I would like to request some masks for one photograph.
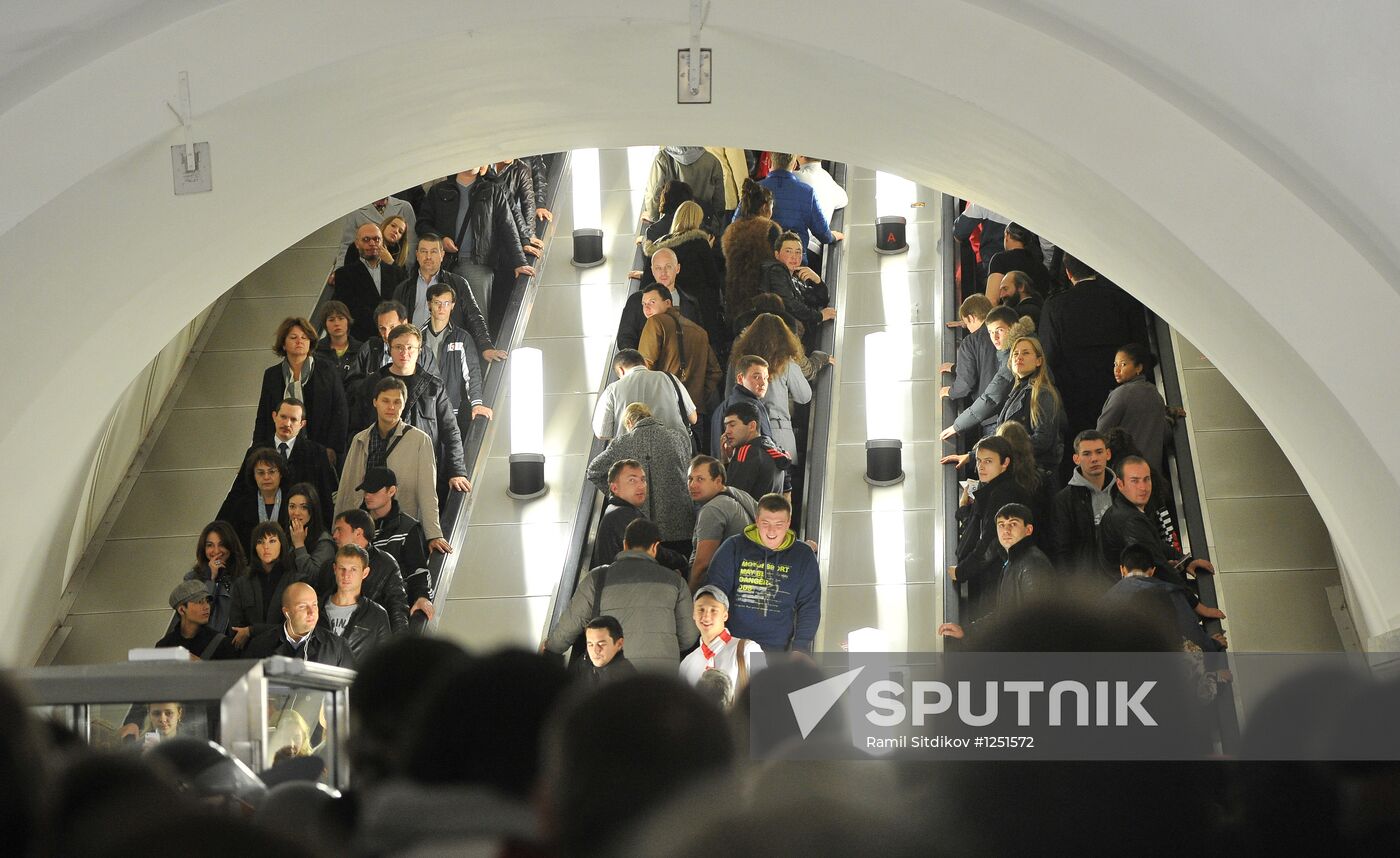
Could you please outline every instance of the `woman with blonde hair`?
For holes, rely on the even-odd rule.
[[[405,219],[398,215],[392,215],[384,219],[380,226],[383,239],[380,249],[381,262],[394,264],[406,270],[408,266],[408,254],[410,242],[407,237],[408,227]]]
[[[788,454],[795,464],[798,459],[797,443],[791,414],[793,405],[811,402],[812,392],[809,382],[824,367],[834,362],[831,356],[821,351],[813,351],[809,359],[796,335],[778,315],[763,312],[756,317],[734,342],[732,353],[737,356],[757,355],[768,362],[769,385],[763,397],[771,423],[774,442]],[[729,375],[732,379],[737,372],[737,367],[731,367]]]
[[[1031,336],[1021,336],[1012,341],[1008,361],[1014,380],[1000,413],[998,421],[999,425],[1014,419],[1029,430],[1037,465],[1051,471],[1058,468],[1063,450],[1063,426],[1065,418],[1061,397],[1050,378],[1043,348],[1038,338]]]

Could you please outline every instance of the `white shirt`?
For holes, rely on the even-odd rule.
[[[737,658],[739,639],[735,638],[726,643],[717,635],[713,642],[708,645],[713,653],[713,658],[706,659],[703,647],[698,647],[682,660],[678,670],[681,679],[692,686],[696,685],[704,671],[712,669],[724,671],[729,677],[737,695],[738,691],[738,662]],[[750,639],[744,646],[744,656],[750,680],[755,670],[761,670],[767,663],[760,646]],[[758,664],[754,664],[755,652],[759,655]]]
[[[834,213],[848,205],[849,198],[847,193],[822,166],[819,161],[811,161],[793,171],[794,178],[812,187],[819,207],[823,215],[829,222]]]
[[[282,448],[285,444],[286,450],[283,454],[286,459],[290,460],[291,454],[294,449],[297,440],[297,436],[293,436],[291,439],[283,441],[279,436],[274,435],[274,449],[277,449],[279,453],[283,452]]]
[[[593,429],[596,436],[606,440],[623,434],[622,418],[627,405],[633,402],[641,402],[648,405],[657,419],[666,425],[688,432],[688,422],[684,422],[677,403],[677,387],[687,415],[697,410],[684,384],[672,384],[672,376],[662,371],[648,370],[643,364],[628,369],[622,377],[608,386],[600,396],[593,416]]]

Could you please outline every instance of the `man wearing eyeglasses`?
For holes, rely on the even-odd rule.
[[[453,310],[453,322],[469,334],[482,358],[489,362],[504,360],[508,352],[494,347],[487,324],[473,291],[472,285],[459,274],[443,269],[445,250],[442,236],[432,233],[420,234],[415,265],[409,269],[407,277],[398,283],[392,292],[392,299],[403,305],[406,311],[403,321],[410,322],[421,327],[429,322],[430,312],[428,305],[427,291],[435,285],[444,284],[452,287],[456,304]]]
[[[432,358],[445,385],[448,398],[458,419],[459,427],[464,435],[472,419],[479,416],[491,419],[493,411],[483,403],[483,375],[480,361],[466,331],[451,322],[451,317],[455,307],[456,292],[446,283],[440,282],[427,289],[426,299],[429,309],[429,321],[421,326],[423,338],[423,356]],[[470,405],[466,414],[462,412],[463,401]]]

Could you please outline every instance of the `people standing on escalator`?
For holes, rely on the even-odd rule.
[[[772,218],[782,229],[793,232],[798,236],[805,264],[808,241],[814,238],[822,244],[829,245],[844,239],[842,232],[832,230],[817,201],[816,194],[811,186],[800,181],[791,171],[796,164],[792,153],[771,152],[771,172],[759,183],[773,195]]]
[[[1005,226],[1003,237],[1003,249],[991,257],[985,290],[986,298],[1000,304],[1002,295],[1001,283],[1005,275],[1014,271],[1022,272],[1030,277],[1034,285],[1034,290],[1045,296],[1050,290],[1050,275],[1044,264],[1039,239],[1034,233],[1019,224],[1010,223]]]
[[[687,183],[704,211],[706,223],[716,223],[725,211],[724,168],[717,157],[698,146],[667,146],[657,153],[652,165],[644,191],[642,220],[648,224],[660,220],[660,193],[669,181],[679,180]]]
[[[657,283],[643,291],[642,309],[647,320],[642,330],[638,347],[649,369],[662,371],[676,377],[685,387],[694,403],[710,403],[718,390],[722,377],[722,372],[705,329],[682,315],[672,302],[670,292],[663,284]],[[675,258],[671,250],[665,248],[657,253],[656,261]]]
[[[1059,392],[1052,382],[1040,341],[1034,337],[1021,337],[1012,342],[1010,352],[1010,365],[1015,379],[1002,407],[998,424],[1015,419],[1030,433],[1037,464],[1053,473],[1058,469],[1062,453],[1065,417]]]
[[[696,321],[711,334],[713,346],[719,351],[728,338],[715,338],[725,333],[723,294],[723,276],[713,243],[713,236],[702,229],[703,213],[699,205],[693,202],[684,202],[677,208],[671,229],[657,239],[648,241],[643,245],[644,253],[654,264],[658,251],[669,250],[674,253],[677,270],[674,287],[695,300],[700,316]],[[650,266],[642,274],[641,289],[645,290],[655,279]]]
[[[644,473],[644,498],[634,503],[639,514],[656,523],[662,535],[663,545],[681,557],[688,555],[695,516],[687,486],[687,466],[692,453],[689,435],[664,424],[652,415],[649,407],[642,403],[631,403],[624,413],[625,433],[612,439],[604,450],[588,464],[585,478],[606,493],[615,481],[614,467],[620,461],[639,462]],[[617,551],[609,545],[601,556],[600,562],[608,562],[606,550]],[[601,526],[599,544],[604,544]],[[620,528],[615,531],[620,537]]]
[[[729,484],[757,498],[772,493],[782,496],[788,479],[786,472],[791,467],[791,459],[771,438],[760,431],[758,409],[752,402],[736,402],[725,409],[722,418],[724,448],[730,453],[726,466]]]
[[[766,264],[772,262],[776,243],[783,231],[772,219],[773,194],[753,179],[744,179],[737,216],[724,233],[721,243],[725,265],[725,309],[731,325],[739,315],[748,311],[754,297],[770,290],[765,286]]]
[[[505,190],[489,173],[489,164],[465,170],[433,187],[424,201],[416,226],[420,241],[429,233],[441,236],[445,255],[444,267],[467,281],[482,308],[489,308],[497,262],[519,275],[535,273],[523,249],[527,245],[522,239]]]
[[[767,411],[774,442],[786,452],[794,465],[799,459],[793,416],[794,406],[810,403],[813,395],[811,384],[821,370],[834,364],[834,359],[824,351],[813,351],[809,357],[795,333],[776,315],[764,314],[756,317],[734,344],[736,354],[763,357],[767,363],[768,383],[762,399]]]

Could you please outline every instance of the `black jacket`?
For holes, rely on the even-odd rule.
[[[1117,286],[1101,278],[1083,281],[1047,301],[1042,309],[1038,326],[1038,334],[1057,386],[1062,391],[1070,438],[1084,429],[1094,428],[1105,401],[1115,386],[1112,368],[1116,350],[1130,341],[1147,345],[1146,317],[1142,305]]]
[[[313,369],[302,385],[306,422],[301,435],[336,452],[338,462],[343,460],[348,445],[347,422],[348,415],[344,382],[336,363],[322,360],[314,360]],[[285,387],[281,361],[265,370],[252,435],[253,444],[259,446],[274,446],[275,430],[272,417],[284,397]]]
[[[995,517],[997,511],[1010,502],[1031,506],[1032,497],[1014,478],[1010,471],[1005,471],[997,477],[980,485],[975,494],[970,508],[960,508],[961,527],[956,554],[957,581],[968,583],[972,600],[989,609],[992,603],[986,598],[995,592],[997,585],[997,573],[1001,567],[1004,555],[997,537]]]
[[[347,349],[343,355],[337,355],[332,347],[329,334],[318,340],[313,356],[319,361],[324,360],[337,366],[341,373],[343,383],[348,388],[351,377],[355,374],[357,358],[363,342],[351,335],[347,336]]]
[[[178,619],[175,628],[154,644],[155,648],[183,647],[195,656],[205,660],[220,660],[238,658],[239,654],[232,644],[232,640],[229,636],[215,633],[206,625],[200,627],[192,638],[186,640],[180,636]]]
[[[420,366],[415,373],[415,382],[409,385],[409,398],[400,416],[404,422],[421,430],[433,441],[440,473],[450,476],[466,476],[463,446],[453,407],[441,378]],[[367,376],[359,385],[354,396],[352,427],[354,434],[374,424],[376,419],[373,403],[373,391],[379,381],[390,376],[390,366],[384,366]]]
[[[405,270],[399,266],[380,262],[380,283],[377,289],[367,267],[358,259],[336,269],[334,273],[334,284],[332,299],[340,301],[346,305],[351,314],[350,336],[363,341],[378,337],[374,309],[382,301],[392,297],[394,287],[405,278]]]
[[[346,642],[325,627],[317,626],[299,648],[294,649],[285,636],[283,625],[279,624],[254,638],[247,646],[243,655],[247,658],[260,659],[276,655],[302,659],[307,661],[350,669],[355,669],[354,655]]]
[[[600,668],[593,665],[590,660],[586,674],[590,687],[596,687],[612,683],[629,678],[638,674],[637,668],[626,658],[624,652],[618,652],[609,663]]]
[[[804,344],[814,339],[822,323],[820,308],[815,308],[800,294],[794,285],[792,276],[785,265],[775,259],[763,263],[763,290],[777,295],[782,298],[786,311],[802,323],[806,330],[803,335]]]
[[[1067,485],[1056,494],[1053,503],[1053,537],[1048,546],[1048,552],[1055,563],[1065,573],[1118,576],[1118,568],[1107,569],[1104,565],[1104,558],[1099,545],[1097,526],[1094,521],[1090,489],[1083,486]],[[1110,494],[1116,501],[1117,491],[1109,476]]]
[[[606,501],[607,508],[600,519],[594,543],[590,566],[594,568],[612,563],[623,549],[625,529],[633,520],[644,517],[639,509],[625,502],[609,497]],[[657,549],[656,562],[675,571],[683,577],[689,577],[689,558],[662,545]]]
[[[371,545],[366,549],[370,557],[370,574],[362,583],[361,595],[383,607],[388,612],[391,630],[398,634],[407,628],[409,607],[404,580],[397,562],[393,556]],[[332,559],[331,563],[321,570],[316,581],[310,582],[316,590],[322,602],[336,592],[337,586],[335,578]]]
[[[1183,558],[1182,554],[1162,540],[1154,523],[1122,495],[1118,495],[1099,523],[1099,542],[1101,547],[1105,588],[1120,580],[1119,568],[1122,549],[1131,544],[1143,545],[1151,553],[1157,579],[1179,586],[1188,591],[1193,608],[1200,599],[1187,586],[1185,576],[1173,565]]]
[[[1050,560],[1031,537],[1025,537],[1004,553],[1005,563],[1001,571],[997,591],[996,610],[1000,612],[1015,609],[1037,598],[1042,598],[1055,590],[1056,572]]]
[[[346,383],[347,397],[350,408],[355,405],[353,398],[356,394],[358,387],[366,377],[376,372],[389,363],[388,346],[381,337],[377,336],[361,345],[355,357],[353,369]],[[420,352],[418,366],[431,372],[436,372],[435,358],[430,353]],[[353,421],[358,419],[352,410],[349,418]],[[353,435],[356,429],[348,429],[348,435]]]
[[[743,490],[756,499],[770,493],[782,492],[784,480],[783,474],[791,465],[791,458],[767,436],[760,434],[733,451],[733,456],[727,466],[726,486]]]
[[[246,554],[250,550],[249,541],[253,530],[260,521],[260,509],[261,499],[250,475],[240,471],[235,480],[235,487],[226,497],[217,514],[216,519],[229,522]],[[291,483],[285,481],[282,486],[282,501],[276,520],[286,529],[289,525],[286,502]],[[290,546],[285,546],[283,550],[290,551]]]
[[[280,629],[284,621],[282,610],[283,595],[287,587],[294,583],[305,582],[288,560],[282,575],[269,600],[264,599],[261,575],[267,574],[255,568],[234,580],[231,586],[230,630],[236,627],[249,627],[252,636],[256,637],[270,629]],[[290,553],[290,545],[283,548]],[[254,566],[261,566],[255,559]]]
[[[528,243],[535,235],[535,213],[537,197],[532,169],[523,160],[515,159],[503,170],[496,171],[496,180],[504,190],[506,200],[510,203],[511,213],[515,220],[521,243]]]
[[[505,188],[490,174],[476,178],[471,199],[471,208],[463,224],[463,231],[471,230],[472,242],[469,263],[494,267],[497,261],[512,268],[528,264],[522,249],[522,241]],[[462,245],[456,230],[457,215],[462,196],[455,175],[433,186],[425,199],[415,225],[416,233],[421,236],[429,232],[452,238],[457,245]],[[457,261],[458,254],[448,253],[443,266],[449,268]]]
[[[1039,330],[1040,318],[1044,304],[1044,299],[1038,293],[1030,293],[1012,305],[1018,314],[1020,318],[1031,318]]]
[[[1206,652],[1221,652],[1219,643],[1207,635],[1193,607],[1194,594],[1189,590],[1156,577],[1134,577],[1123,577],[1110,588],[1104,597],[1104,605],[1111,610],[1131,609],[1140,611],[1168,622],[1186,640],[1190,640]]]
[[[432,601],[435,596],[435,585],[429,567],[429,558],[427,542],[421,522],[400,510],[399,502],[394,499],[388,516],[374,521],[376,532],[372,545],[395,559],[401,572],[410,606],[421,597]]]
[[[495,347],[489,332],[486,321],[470,286],[464,278],[445,269],[439,271],[437,282],[451,286],[456,294],[454,311],[450,319],[451,323],[467,331],[475,342],[479,353]],[[418,267],[410,266],[407,276],[394,287],[393,299],[405,305],[411,320],[416,310],[416,286],[419,275]]]
[[[325,447],[306,437],[299,437],[291,447],[288,471],[282,482],[284,499],[293,485],[303,482],[311,484],[317,492],[321,510],[324,528],[329,531],[333,522],[333,496],[338,487],[338,477],[326,454]],[[236,476],[224,503],[227,509],[241,504],[254,519],[252,524],[256,525],[256,487],[248,482],[247,476],[241,470]],[[276,449],[278,442],[275,435],[269,444],[250,446],[244,455],[243,462],[258,446],[269,446]]]
[[[362,596],[342,633],[338,636],[349,648],[356,664],[362,663],[366,655],[376,647],[388,641],[392,634],[388,614],[384,608],[372,600]],[[321,609],[317,628],[333,632],[324,604]]]

